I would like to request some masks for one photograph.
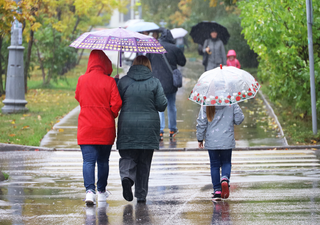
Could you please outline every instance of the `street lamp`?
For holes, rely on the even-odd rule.
[[[25,112],[29,110],[24,106],[28,103],[25,99],[24,71],[24,62],[23,58],[24,54],[24,48],[22,45],[22,25],[16,18],[11,28],[11,45],[8,47],[9,51],[9,56],[7,73],[6,88],[6,97],[4,101],[3,99],[4,106],[2,109],[2,113],[6,114],[13,113]],[[17,4],[21,0],[16,0]]]
[[[313,45],[312,27],[313,21],[312,5],[312,1],[310,0],[306,0],[307,21],[308,33],[308,37],[309,55],[309,59],[310,79],[310,88],[311,94],[312,114],[312,122],[313,134],[316,135],[317,133],[317,121],[316,102],[315,84],[314,65]]]

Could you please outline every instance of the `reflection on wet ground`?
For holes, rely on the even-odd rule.
[[[203,67],[200,61],[188,61],[185,68],[181,69],[184,76],[183,81],[183,87],[178,90],[176,102],[177,110],[177,125],[180,133],[173,139],[169,139],[169,130],[165,128],[164,141],[160,143],[160,148],[197,148],[196,131],[196,119],[199,112],[200,106],[188,100],[189,95],[195,83],[203,72]],[[279,129],[273,119],[267,113],[266,107],[258,94],[255,99],[251,99],[245,102],[239,104],[245,115],[245,119],[243,123],[235,128],[236,147],[259,146],[280,146],[285,144],[284,139],[280,135]],[[76,138],[77,128],[77,120],[80,108],[78,107],[72,111],[69,115],[60,121],[43,139],[41,143],[41,147],[56,148],[75,148],[79,149]]]
[[[21,151],[0,152],[0,170],[9,174],[11,179],[0,183],[0,224],[159,224],[286,224],[317,224],[320,219],[320,163],[313,150],[268,150],[266,151],[234,151],[231,181],[231,193],[228,199],[217,204],[213,204],[211,200],[212,187],[211,183],[209,159],[206,151],[155,151],[150,175],[149,190],[146,204],[139,204],[135,201],[127,203],[122,197],[122,191],[118,167],[119,156],[117,151],[112,151],[110,159],[110,173],[107,187],[111,194],[106,203],[99,203],[92,207],[86,207],[83,201],[85,197],[82,174],[82,157],[80,151],[54,151],[48,152],[34,151]]]

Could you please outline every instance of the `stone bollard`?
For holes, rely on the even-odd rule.
[[[11,41],[11,46],[8,47],[9,51],[9,56],[7,73],[6,88],[6,97],[4,101],[3,100],[4,106],[2,109],[2,113],[6,114],[13,113],[23,113],[29,110],[24,106],[28,103],[25,99],[24,71],[24,64],[23,57],[24,47],[20,45],[22,41],[20,36],[22,36],[21,31],[22,28],[19,28],[20,25],[14,24],[12,28]]]

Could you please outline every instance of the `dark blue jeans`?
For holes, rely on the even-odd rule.
[[[230,179],[231,169],[231,163],[232,149],[226,149],[224,150],[208,150],[209,155],[210,159],[211,176],[213,187],[215,191],[221,191],[220,174],[220,167],[221,169],[221,178],[225,178]]]
[[[175,93],[167,94],[166,93],[167,103],[167,109],[166,109],[168,116],[168,127],[170,130],[171,131],[175,131],[177,130],[177,126],[176,117],[177,111],[175,103],[176,101],[176,91]],[[160,132],[163,133],[165,128],[165,112],[159,112],[160,122]]]
[[[97,162],[98,173],[97,190],[101,192],[105,192],[109,173],[109,158],[112,146],[113,145],[80,145],[82,153],[83,159],[83,172],[84,184],[86,191],[90,190],[95,193],[95,166]]]

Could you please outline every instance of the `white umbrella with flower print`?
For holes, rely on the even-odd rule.
[[[193,89],[188,99],[203,106],[222,106],[234,104],[254,97],[260,88],[259,84],[253,76],[247,72],[243,70],[233,67],[224,66],[220,65],[220,67],[207,71],[201,75]]]

